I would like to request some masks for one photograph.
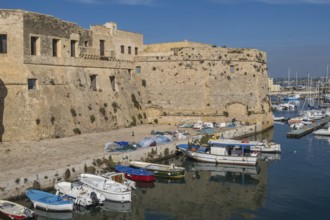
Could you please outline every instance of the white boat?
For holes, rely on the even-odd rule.
[[[87,174],[83,173],[85,174],[80,174],[79,178],[80,182],[87,185],[93,189],[103,194],[104,195],[106,200],[108,200],[118,202],[131,202],[131,190],[125,185],[112,180],[101,176],[91,174]]]
[[[124,173],[116,172],[107,172],[109,173],[102,174],[102,176],[109,179],[125,185],[130,189],[136,189],[136,183],[133,181],[126,178]]]
[[[249,147],[251,151],[255,152],[272,153],[280,153],[281,151],[281,145],[273,142],[271,141],[270,143],[268,140],[258,141],[251,141],[246,139],[242,140],[226,139],[225,139],[219,138],[221,139],[212,140],[208,141],[215,145],[228,146],[242,146]]]
[[[286,101],[291,100],[300,100],[301,96],[300,98],[300,94],[290,94],[286,96],[285,95],[284,100],[288,100]]]
[[[326,129],[319,129],[313,132],[316,136],[317,135],[330,136],[330,127]]]
[[[290,125],[290,128],[295,130],[300,129],[302,129],[304,126],[305,128],[305,125],[307,124],[303,123],[303,121],[296,123]]]
[[[181,152],[188,157],[202,162],[207,162],[223,164],[242,165],[251,166],[255,166],[258,161],[258,154],[251,151],[249,145],[238,142],[234,144],[229,144],[227,143],[223,144],[216,141],[218,140],[209,140],[209,147],[204,147],[200,146],[198,149],[194,148],[184,147],[178,147]]]
[[[26,207],[17,203],[5,200],[0,200],[0,213],[10,218],[11,219],[21,219],[21,220],[25,219],[29,219],[33,217],[34,217],[34,212]]]
[[[101,193],[85,185],[77,183],[65,182],[59,182],[54,185],[55,190],[57,191],[56,194],[60,194],[69,196],[75,199],[74,202],[75,204],[83,206],[90,206],[94,205],[101,204],[105,201],[105,196]]]

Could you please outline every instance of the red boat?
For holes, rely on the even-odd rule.
[[[12,219],[20,220],[33,218],[34,216],[34,212],[31,210],[21,205],[10,201],[4,200],[0,200],[0,213]]]
[[[135,168],[128,166],[119,165],[115,165],[115,170],[118,172],[124,173],[126,178],[136,181],[151,182],[156,180],[156,178],[153,173],[150,172],[144,169],[139,168]]]

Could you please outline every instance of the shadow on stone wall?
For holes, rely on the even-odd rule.
[[[4,105],[5,107],[4,102],[5,98],[7,95],[7,89],[3,81],[0,78],[0,142],[2,142],[2,137],[4,133],[3,117],[4,109]]]

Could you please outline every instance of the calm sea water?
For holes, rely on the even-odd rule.
[[[180,181],[160,180],[151,184],[140,184],[138,189],[134,190],[133,202],[125,204],[107,202],[103,207],[99,207],[92,210],[82,210],[77,213],[50,213],[38,211],[39,219],[93,219],[97,220],[114,219],[215,219],[233,220],[250,219],[282,219],[329,219],[327,209],[330,203],[330,173],[328,169],[330,165],[330,138],[317,138],[312,133],[299,139],[287,139],[286,134],[289,130],[288,124],[275,124],[274,129],[251,139],[258,139],[269,138],[282,145],[282,155],[271,155],[265,161],[261,161],[256,169],[237,168],[194,162],[182,156],[161,163],[174,163],[186,167],[187,171],[185,179]],[[275,114],[290,117],[295,116],[296,112],[283,112]],[[31,207],[31,203],[26,199],[22,199],[17,202]]]

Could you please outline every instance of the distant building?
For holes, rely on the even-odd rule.
[[[279,85],[274,84],[273,78],[268,78],[268,83],[269,91],[272,92],[277,92],[281,91],[281,86]]]

